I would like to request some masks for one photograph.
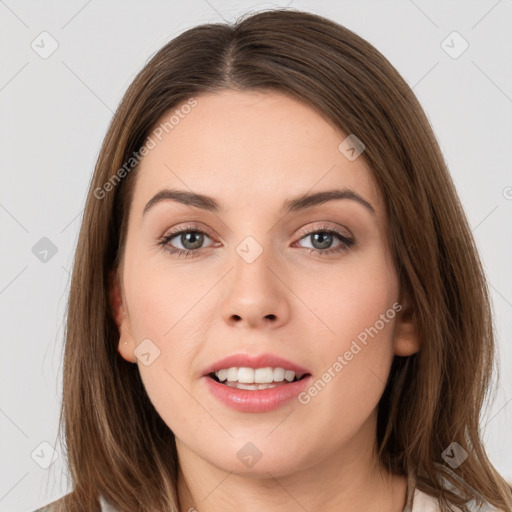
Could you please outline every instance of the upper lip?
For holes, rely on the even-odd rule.
[[[204,369],[203,374],[205,376],[221,369],[227,369],[233,367],[246,367],[256,369],[256,368],[273,367],[280,367],[286,370],[291,370],[300,375],[309,374],[310,372],[306,369],[295,363],[277,355],[268,353],[258,354],[246,354],[240,353],[238,354],[230,355],[213,363]]]

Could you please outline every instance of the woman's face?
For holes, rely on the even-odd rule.
[[[375,441],[376,407],[383,392],[394,355],[408,356],[419,349],[411,326],[403,315],[407,305],[399,303],[399,287],[390,252],[384,204],[365,164],[342,134],[311,108],[279,93],[225,91],[196,97],[196,106],[180,109],[171,129],[154,131],[152,148],[140,164],[131,206],[122,274],[122,292],[114,289],[122,303],[116,311],[121,333],[119,351],[126,360],[137,363],[146,390],[156,410],[175,434],[180,460],[198,460],[233,473],[281,476],[330,462],[367,463]],[[321,200],[317,194],[345,190],[345,197]],[[230,385],[213,380],[210,371],[244,367],[219,373]],[[254,377],[264,389],[239,389],[235,386],[254,388]],[[293,368],[300,381],[288,383]],[[241,357],[221,362],[229,356]]]

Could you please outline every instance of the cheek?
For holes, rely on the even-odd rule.
[[[332,436],[333,444],[344,442],[361,429],[363,424],[375,410],[384,391],[393,359],[393,335],[398,305],[385,286],[376,286],[375,280],[358,279],[353,275],[345,280],[345,286],[327,295],[330,300],[324,301],[325,307],[316,311],[335,333],[329,332],[326,336],[315,337],[314,348],[310,359],[315,361],[315,367],[319,369],[308,388],[299,397],[299,401],[303,406],[305,437],[318,435],[317,426],[307,423],[307,417],[315,417],[321,425],[344,425],[338,431],[324,434]]]
[[[188,320],[195,315],[195,307],[201,300],[207,290],[204,279],[199,278],[198,273],[187,272],[185,276],[179,268],[171,268],[164,258],[160,261],[146,257],[134,262],[127,273],[126,293],[130,298],[130,315],[133,332],[140,337],[149,337],[164,348],[168,346],[177,333],[184,330],[186,325],[190,327]],[[193,330],[190,334],[182,339],[183,343],[193,339]]]
[[[185,384],[190,380],[193,367],[193,362],[206,336],[207,325],[198,319],[204,315],[202,298],[205,294],[205,282],[188,275],[184,277],[183,272],[172,270],[166,262],[157,262],[141,258],[127,267],[125,277],[126,295],[130,297],[129,306],[130,322],[135,345],[139,345],[145,339],[152,363],[146,366],[141,359],[137,362],[141,376],[149,396],[157,409],[184,406],[181,402],[186,397],[180,384]]]
[[[304,400],[320,403],[337,403],[354,411],[363,408],[367,413],[377,403],[385,387],[393,357],[393,338],[396,316],[400,308],[397,302],[399,289],[396,274],[383,252],[376,247],[374,251],[361,252],[338,265],[333,265],[305,278],[296,280],[294,290],[304,303],[313,305],[312,313],[307,312],[308,321],[304,326],[309,335],[303,340],[311,346],[309,359],[315,362],[314,366],[320,370],[320,374],[315,376],[320,382]]]
[[[294,291],[310,309],[311,314],[311,325],[321,334],[317,340],[329,346],[339,348],[379,321],[378,328],[384,337],[389,337],[393,321],[383,323],[378,320],[397,301],[399,289],[396,274],[380,247],[375,244],[374,249],[368,249],[352,254],[339,262],[331,265],[318,265],[314,272],[301,274],[295,278]],[[391,319],[395,316],[393,310]]]

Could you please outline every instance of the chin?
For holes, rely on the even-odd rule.
[[[313,466],[315,462],[311,461],[308,465],[306,454],[303,454],[306,459],[300,456],[292,446],[288,447],[282,444],[278,447],[268,440],[263,440],[254,442],[237,440],[231,440],[232,442],[221,451],[207,453],[203,458],[213,465],[224,471],[243,476],[249,476],[260,479],[265,479],[271,476],[276,478],[290,475],[297,472],[298,468],[304,469],[309,465]],[[223,446],[220,442],[217,446]]]

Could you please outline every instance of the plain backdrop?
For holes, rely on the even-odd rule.
[[[478,245],[490,283],[499,346],[501,377],[482,425],[484,441],[491,461],[508,480],[512,481],[512,299],[512,67],[512,0],[448,1],[406,0],[384,1],[285,1],[277,3],[237,0],[141,1],[84,0],[50,1],[1,0],[0,5],[0,44],[1,160],[0,217],[1,227],[0,306],[2,331],[0,417],[0,512],[28,512],[72,490],[60,445],[56,439],[61,393],[63,329],[71,266],[86,193],[100,145],[112,116],[129,84],[151,56],[167,42],[190,27],[203,23],[233,21],[244,12],[285,5],[321,14],[348,27],[377,47],[411,85],[428,115],[448,163]]]

